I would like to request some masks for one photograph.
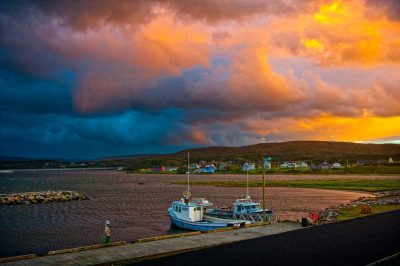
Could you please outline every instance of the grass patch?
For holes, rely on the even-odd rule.
[[[388,190],[395,190],[400,189],[400,180],[386,179],[345,179],[347,180],[339,179],[306,179],[302,180],[270,180],[266,181],[266,187],[282,187],[305,188],[336,189],[334,190],[350,190],[372,192]],[[191,181],[191,185],[217,186],[226,187],[246,187],[246,181],[215,181],[197,180],[195,181]],[[249,181],[249,187],[262,187],[262,180],[258,181]],[[176,181],[175,184],[186,184],[186,182]]]
[[[358,206],[350,208],[346,208],[341,210],[341,214],[338,216],[337,220],[340,221],[362,217],[373,214],[376,214],[400,209],[400,204],[388,204],[386,205],[371,205],[372,213],[370,214],[361,214],[361,206]]]

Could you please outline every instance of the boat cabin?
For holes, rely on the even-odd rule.
[[[240,214],[257,213],[261,212],[264,210],[260,207],[260,203],[253,202],[250,197],[247,197],[243,199],[237,199],[235,203],[233,205],[233,213],[236,214]]]
[[[207,207],[212,207],[213,205],[213,203],[203,198],[193,198],[191,202],[192,203],[193,203],[200,206]]]
[[[203,207],[198,205],[191,202],[185,203],[183,198],[182,201],[174,201],[172,204],[172,209],[178,219],[194,222],[202,221],[203,219]]]

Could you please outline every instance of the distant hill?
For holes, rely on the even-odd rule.
[[[225,147],[221,146],[213,147],[200,148],[185,150],[173,154],[151,157],[154,159],[175,159],[182,160],[186,158],[189,150],[191,160],[252,160],[257,160],[263,155],[269,155],[274,161],[287,160],[336,160],[340,159],[345,160],[374,159],[388,159],[388,157],[398,160],[400,159],[400,144],[365,144],[346,142],[310,141],[289,141],[291,142],[269,143],[262,143],[253,145],[238,147]]]
[[[262,155],[267,155],[271,157],[273,162],[304,160],[316,162],[326,161],[331,162],[336,161],[344,163],[348,160],[350,163],[354,163],[358,160],[367,160],[371,161],[386,160],[390,157],[396,161],[400,161],[400,144],[364,144],[345,142],[311,141],[289,141],[291,142],[271,143],[262,143],[253,145],[238,147],[224,147],[222,146],[190,149],[171,154],[159,155],[143,154],[123,156],[118,156],[93,160],[89,160],[85,162],[85,167],[126,167],[129,169],[142,169],[160,165],[169,166],[182,166],[186,164],[187,152],[190,152],[191,162],[198,162],[202,160],[211,161],[242,163],[246,161],[260,161]],[[42,160],[26,161],[25,158],[7,158],[3,156],[0,159],[0,169],[21,168],[40,168],[73,167],[75,166],[59,160]]]

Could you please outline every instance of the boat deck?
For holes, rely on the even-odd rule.
[[[120,246],[84,251],[28,259],[5,263],[1,265],[99,265],[97,264],[108,265],[114,263],[132,263],[190,251],[232,243],[244,240],[296,230],[301,228],[300,224],[296,223],[274,223],[274,224],[222,231],[209,233],[205,233],[189,236],[145,242],[141,242]]]

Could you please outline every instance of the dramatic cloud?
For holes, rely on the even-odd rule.
[[[302,139],[363,141],[385,139],[400,135],[400,25],[398,1],[389,0],[381,1],[358,0],[342,1],[240,1],[112,1],[28,1],[20,0],[0,3],[0,132],[1,154],[35,155],[34,149],[43,145],[41,156],[74,156],[85,148],[85,157],[123,153],[138,153],[171,151],[183,147],[202,145],[241,145],[267,141],[280,141]],[[57,147],[64,141],[70,145],[62,152]]]

